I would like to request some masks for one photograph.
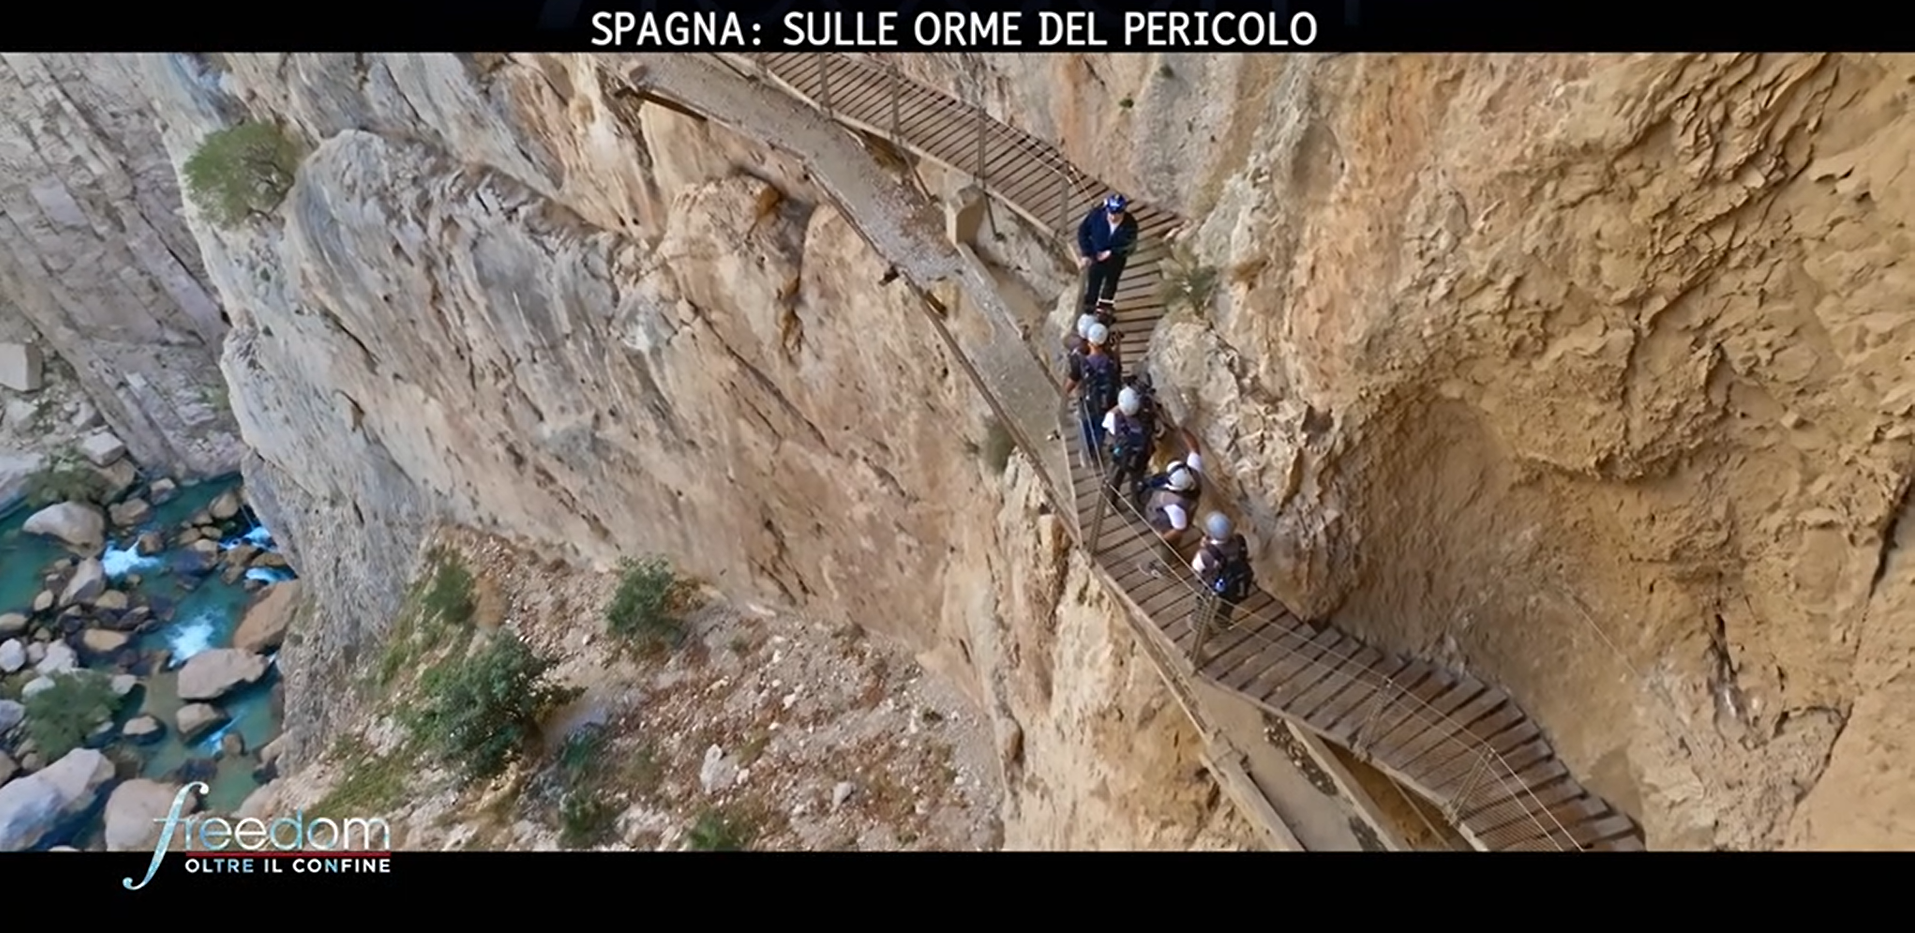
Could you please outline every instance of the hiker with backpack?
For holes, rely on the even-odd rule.
[[[1136,505],[1147,513],[1149,497],[1156,491],[1166,489],[1179,482],[1184,483],[1190,491],[1191,506],[1201,494],[1202,459],[1197,441],[1191,432],[1181,429],[1185,452],[1181,458],[1168,461],[1160,470],[1142,479],[1135,488]],[[1186,474],[1186,480],[1177,480],[1182,474]]]
[[[1074,399],[1079,390],[1079,418],[1089,462],[1101,462],[1101,423],[1106,412],[1117,403],[1121,381],[1120,365],[1108,351],[1109,334],[1106,326],[1098,323],[1087,328],[1085,353],[1069,357],[1069,376],[1064,386],[1064,393]]]
[[[1178,547],[1201,496],[1199,471],[1191,468],[1189,463],[1179,462],[1169,466],[1156,477],[1150,479],[1142,510],[1149,524],[1159,537],[1172,548]],[[1179,566],[1180,560],[1178,555],[1173,562]]]
[[[1245,538],[1235,531],[1232,521],[1222,512],[1210,512],[1204,522],[1205,539],[1198,549],[1190,566],[1203,586],[1196,609],[1196,629],[1199,641],[1208,638],[1217,623],[1228,618],[1234,607],[1248,598],[1254,588],[1253,573]]]
[[[1123,496],[1132,497],[1146,475],[1154,445],[1154,425],[1150,418],[1152,410],[1146,407],[1140,392],[1131,386],[1124,386],[1119,392],[1117,405],[1108,411],[1102,423],[1111,470],[1106,490],[1112,503],[1119,504]]]
[[[1086,216],[1077,231],[1078,265],[1087,272],[1085,293],[1082,307],[1086,312],[1104,308],[1112,312],[1116,290],[1128,258],[1136,243],[1138,229],[1136,220],[1127,209],[1127,199],[1118,193],[1109,196]]]

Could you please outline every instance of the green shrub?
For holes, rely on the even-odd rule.
[[[1165,306],[1171,309],[1185,308],[1201,314],[1214,302],[1219,282],[1218,270],[1200,263],[1199,259],[1188,249],[1179,246],[1172,250],[1162,266],[1163,280],[1160,296]]]
[[[1015,448],[1015,442],[1010,432],[999,418],[989,418],[986,424],[985,437],[979,449],[984,463],[997,475],[1005,472],[1007,464]]]
[[[699,851],[739,851],[747,849],[754,840],[754,827],[751,821],[719,809],[708,809],[698,815],[687,836],[687,849]]]
[[[101,504],[115,491],[109,479],[85,463],[77,452],[67,449],[56,454],[47,468],[28,479],[23,493],[29,504],[36,508],[67,501]]]
[[[471,619],[475,608],[473,576],[459,556],[444,550],[437,550],[430,555],[432,571],[429,581],[421,596],[421,605],[424,612],[440,621],[455,625],[464,625]]]
[[[271,123],[247,122],[209,134],[183,167],[188,194],[214,223],[228,227],[252,216],[268,216],[282,201],[293,185],[300,154],[293,142]]]
[[[111,720],[119,703],[108,677],[97,672],[81,670],[58,674],[52,678],[53,686],[29,697],[24,701],[26,733],[45,761],[52,762],[84,744],[87,737],[102,724]]]
[[[679,644],[687,632],[679,613],[687,607],[693,591],[691,584],[679,578],[665,559],[656,557],[640,563],[631,559],[623,560],[620,581],[606,612],[609,633],[626,650],[642,652]]]
[[[563,792],[561,804],[561,843],[570,848],[589,848],[607,841],[614,835],[615,821],[619,811],[601,794],[590,789]]]
[[[456,767],[467,780],[485,779],[500,774],[538,740],[543,717],[580,694],[578,689],[559,686],[548,679],[556,661],[538,654],[507,629],[489,633],[478,652],[439,663],[424,673],[420,706],[407,716],[408,724],[418,741],[445,763]]]
[[[390,692],[402,672],[416,669],[425,659],[450,642],[459,629],[470,621],[475,610],[474,579],[459,555],[445,548],[437,548],[429,553],[424,571],[415,580],[406,604],[387,635],[382,653],[363,687],[375,691]]]
[[[570,734],[561,748],[557,763],[557,774],[561,782],[560,819],[562,843],[571,848],[585,848],[599,844],[612,836],[619,811],[608,799],[604,789],[609,774],[602,761],[608,746],[608,731],[603,725],[589,724]]]

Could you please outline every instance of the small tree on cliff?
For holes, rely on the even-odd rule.
[[[480,649],[446,660],[426,671],[422,683],[424,704],[407,721],[415,736],[446,763],[458,767],[470,781],[499,775],[537,741],[544,716],[580,695],[579,689],[560,685],[550,679],[556,660],[537,653],[509,630],[500,630],[484,634]]]
[[[189,195],[200,210],[216,223],[227,227],[253,216],[266,216],[277,208],[293,185],[300,154],[294,143],[271,123],[247,122],[210,134],[185,164],[184,173]]]

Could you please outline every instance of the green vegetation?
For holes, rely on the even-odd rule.
[[[687,836],[687,848],[696,851],[740,851],[750,848],[757,834],[755,821],[742,814],[720,808],[706,809],[697,816]]]
[[[603,785],[606,771],[601,765],[609,744],[606,727],[594,724],[578,729],[568,737],[560,752],[557,770],[561,784],[560,819],[562,843],[571,848],[587,848],[600,844],[612,836],[619,811],[610,801]]]
[[[1015,448],[1014,439],[1004,424],[997,418],[990,418],[986,423],[983,440],[979,448],[983,463],[997,475],[1005,472],[1007,464]]]
[[[1212,304],[1219,284],[1219,272],[1213,267],[1202,265],[1192,251],[1178,245],[1171,249],[1169,256],[1163,263],[1163,284],[1161,297],[1165,306],[1171,309],[1186,308],[1200,314]]]
[[[109,479],[88,465],[78,452],[68,447],[55,453],[48,467],[28,480],[24,494],[30,506],[37,508],[65,501],[103,503],[115,491]]]
[[[341,770],[341,776],[330,791],[309,810],[307,817],[332,819],[369,818],[387,813],[404,799],[409,779],[415,774],[417,746],[406,745],[386,755],[379,755],[359,736],[347,736],[337,741],[330,753],[328,762]]]
[[[682,616],[691,607],[695,591],[692,582],[678,577],[666,559],[657,557],[641,563],[631,559],[623,561],[619,585],[605,612],[609,632],[622,649],[631,653],[644,654],[681,644],[687,632]]]
[[[52,762],[81,746],[95,729],[112,719],[119,700],[113,691],[108,676],[97,672],[80,670],[63,673],[52,678],[52,686],[24,700],[26,733],[45,761]]]
[[[481,780],[499,775],[539,739],[541,721],[547,714],[578,696],[580,689],[560,686],[548,680],[556,660],[538,654],[510,631],[502,630],[486,634],[478,650],[451,658],[430,667],[423,675],[420,707],[406,712],[404,718],[414,736],[441,761],[457,768],[466,780]]]
[[[1126,97],[1119,100],[1119,106],[1124,110],[1131,110],[1135,104],[1134,98]]]
[[[453,635],[471,621],[475,607],[474,579],[459,555],[443,547],[437,547],[428,554],[426,570],[417,581],[391,631],[369,686],[384,694],[390,691],[401,672],[419,668],[429,653],[450,643]]]
[[[283,200],[293,184],[301,153],[295,145],[276,125],[258,122],[246,122],[208,135],[183,167],[188,194],[209,219],[222,226],[233,226],[249,217],[269,215]]]

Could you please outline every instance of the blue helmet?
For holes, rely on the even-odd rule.
[[[1108,196],[1103,204],[1108,213],[1119,213],[1123,212],[1127,205],[1127,200],[1123,195],[1116,194]]]

